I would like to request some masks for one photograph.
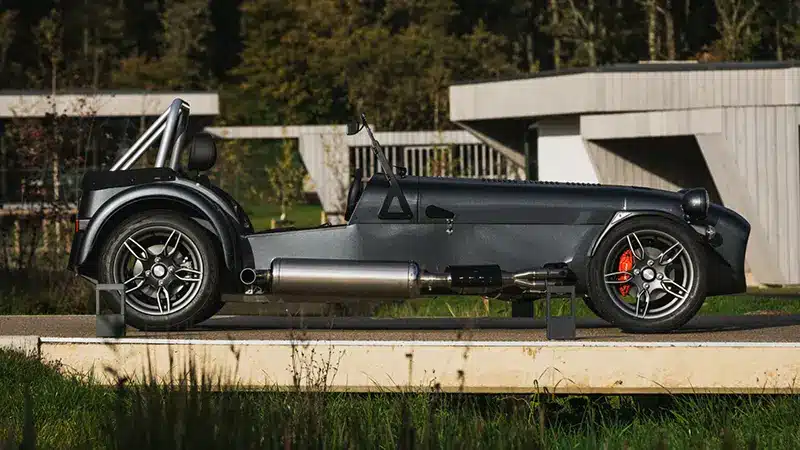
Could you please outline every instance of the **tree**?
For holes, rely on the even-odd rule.
[[[11,45],[14,40],[16,33],[16,26],[18,11],[14,10],[8,11],[0,11],[0,78],[3,78],[8,57],[8,52]]]
[[[759,35],[749,28],[754,24],[755,15],[759,7],[759,0],[714,0],[718,15],[716,27],[720,35],[720,39],[715,43],[725,60],[739,60],[749,58],[754,47],[758,43]]]
[[[561,24],[559,0],[549,0],[550,19],[552,26],[556,29],[560,29]],[[553,40],[553,54],[554,66],[557,71],[561,68],[561,39],[556,35]]]
[[[149,55],[145,53],[137,53],[122,60],[120,68],[114,73],[113,81],[117,86],[171,89],[175,90],[207,87],[213,84],[209,70],[205,68],[201,61],[205,46],[204,39],[213,29],[208,11],[208,0],[166,0],[164,8],[159,17],[161,28],[157,55]]]
[[[239,89],[245,98],[256,99],[254,104],[248,102],[249,110],[239,114],[260,116],[269,124],[321,124],[334,122],[347,115],[347,102],[340,87],[336,82],[337,68],[327,52],[325,43],[330,37],[335,24],[343,18],[330,1],[297,0],[288,2],[282,0],[247,0],[241,5],[244,39],[241,63],[231,72],[239,81]]]
[[[423,2],[406,5],[402,1],[387,2],[381,23],[363,26],[348,33],[343,45],[336,45],[331,50],[344,67],[341,73],[341,82],[347,86],[348,97],[355,111],[368,111],[377,127],[394,130],[442,128],[451,126],[447,121],[448,114],[447,87],[456,80],[497,77],[517,72],[504,55],[506,40],[490,31],[479,21],[469,32],[459,35],[445,27],[446,18],[459,13],[453,2],[443,0],[436,2]]]
[[[764,51],[775,55],[776,60],[790,60],[800,58],[800,3],[781,0],[762,0],[763,7],[761,9],[764,13],[756,17],[757,27],[763,31],[762,46]]]
[[[267,201],[280,206],[281,215],[280,220],[281,224],[286,223],[288,210],[299,201],[303,198],[303,183],[305,175],[304,167],[297,160],[297,152],[294,145],[294,140],[287,140],[283,142],[280,155],[276,162],[273,166],[264,168],[269,181],[270,189],[266,192]]]
[[[677,55],[675,36],[675,22],[673,14],[672,0],[639,0],[640,5],[644,8],[647,19],[647,25],[648,59],[651,61],[659,60],[664,56],[670,60],[674,60]]]
[[[58,113],[47,113],[43,119],[13,118],[6,132],[9,146],[13,151],[10,157],[10,167],[15,173],[20,174],[19,185],[23,203],[30,207],[26,212],[27,218],[35,223],[44,221],[54,224],[56,243],[60,242],[60,224],[68,219],[70,208],[69,202],[77,200],[64,195],[59,173],[72,173],[83,167],[83,159],[79,149],[92,132],[96,112],[84,101],[72,106],[79,113],[73,117]],[[9,254],[8,233],[3,233],[2,262],[5,268],[25,269],[33,266],[35,254],[41,243],[43,226],[25,227],[15,238],[22,242],[16,255]],[[58,246],[53,248],[56,256],[63,254]],[[48,97],[48,102],[54,103],[54,97]],[[50,109],[56,111],[54,104]]]
[[[288,2],[273,0],[250,0],[243,4],[246,37],[241,63],[233,73],[241,80],[242,91],[261,99],[259,115],[267,115],[278,123],[327,123],[347,121],[353,111],[367,112],[377,126],[387,129],[434,128],[445,126],[447,114],[446,87],[457,78],[496,76],[513,70],[502,50],[505,41],[478,23],[463,35],[449,29],[459,10],[452,0],[422,1],[391,0],[382,5],[366,6],[357,1],[299,0]]]
[[[41,19],[37,25],[35,31],[36,46],[40,51],[40,55],[45,62],[40,67],[42,79],[49,79],[50,85],[51,95],[55,95],[58,89],[59,73],[61,69],[61,64],[63,60],[63,31],[60,11],[55,8],[51,10],[49,15]]]
[[[64,15],[64,21],[73,30],[81,30],[77,34],[79,40],[71,51],[70,59],[74,62],[69,68],[73,78],[78,84],[96,89],[109,85],[111,68],[118,63],[121,54],[129,46],[128,39],[125,34],[125,6],[123,0],[82,0],[82,8],[65,8]]]

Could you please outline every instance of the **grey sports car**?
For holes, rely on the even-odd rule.
[[[213,137],[203,132],[187,137],[188,104],[177,98],[170,107],[109,170],[85,174],[68,268],[92,281],[126,285],[126,321],[135,328],[157,330],[184,328],[208,319],[222,308],[221,295],[280,295],[283,299],[330,298],[408,299],[423,296],[456,295],[486,295],[521,304],[538,299],[552,285],[571,285],[596,314],[623,329],[636,332],[662,332],[680,327],[696,314],[707,295],[740,293],[745,290],[744,258],[751,225],[733,210],[711,203],[706,189],[698,188],[673,192],[637,187],[544,182],[480,180],[412,176],[390,165],[363,116],[347,129],[352,134],[365,128],[382,169],[363,184],[361,171],[356,170],[349,189],[344,224],[256,231],[237,200],[211,183],[204,173],[214,166],[217,154]],[[160,136],[155,167],[131,167]],[[183,151],[188,151],[185,167],[180,164]]]

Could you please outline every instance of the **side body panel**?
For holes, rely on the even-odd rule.
[[[554,263],[566,263],[578,278],[578,291],[584,294],[586,270],[593,248],[604,231],[619,224],[611,221],[617,212],[624,211],[638,214],[659,215],[675,220],[677,226],[689,226],[682,217],[681,194],[646,188],[578,184],[406,177],[399,180],[414,215],[408,220],[382,220],[378,215],[389,185],[380,174],[370,180],[348,225],[336,227],[255,234],[248,236],[256,269],[267,269],[276,257],[290,257],[372,260],[414,260],[425,270],[440,271],[451,265],[497,264],[506,271],[519,271]],[[710,292],[741,292],[744,257],[749,226],[743,218],[715,204],[710,211],[708,224],[716,226],[719,232],[716,241],[706,244],[713,270],[721,279],[710,283]],[[453,214],[451,220],[427,211],[433,208]]]

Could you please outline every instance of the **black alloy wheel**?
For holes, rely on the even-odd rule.
[[[188,218],[170,211],[158,211],[145,213],[135,216],[118,226],[103,247],[100,267],[102,283],[124,284],[126,295],[126,317],[128,324],[142,330],[168,330],[185,328],[209,318],[221,308],[219,288],[220,270],[219,252],[209,233]]]

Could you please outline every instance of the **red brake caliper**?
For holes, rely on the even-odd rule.
[[[633,267],[633,260],[634,260],[632,251],[628,249],[621,255],[618,267],[618,272],[629,272]],[[629,284],[619,285],[619,291],[622,296],[627,295],[630,290],[631,286]],[[621,274],[617,277],[619,281],[625,281],[629,279],[630,275],[625,274]]]

